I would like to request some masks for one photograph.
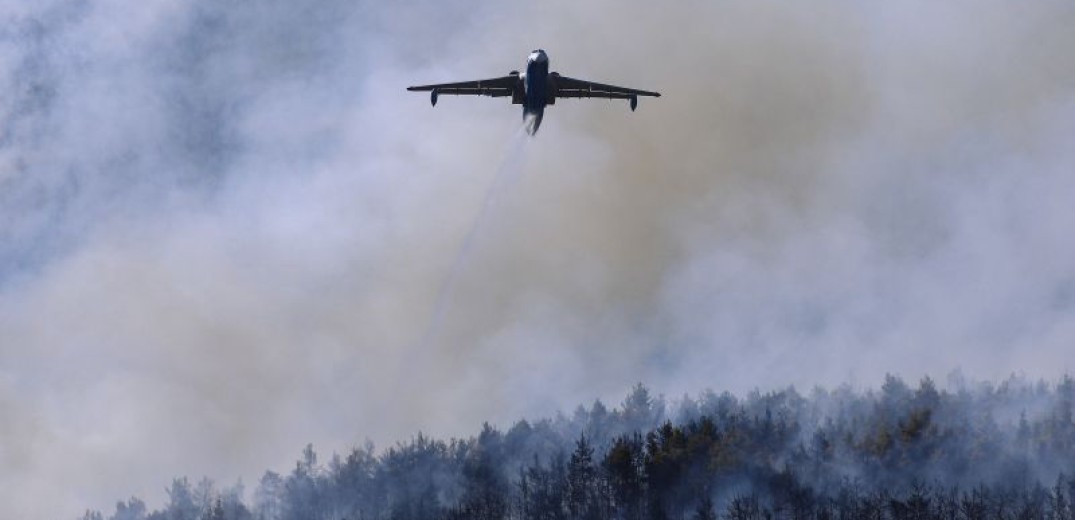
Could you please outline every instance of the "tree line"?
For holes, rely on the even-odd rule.
[[[818,388],[804,396],[792,388],[740,397],[711,391],[670,401],[637,384],[613,410],[598,401],[571,414],[535,421],[520,420],[504,432],[486,423],[472,438],[440,440],[421,434],[380,452],[368,443],[322,462],[309,444],[289,473],[266,472],[248,498],[241,484],[219,487],[208,478],[195,482],[176,477],[167,489],[168,501],[152,512],[137,497],[119,503],[110,515],[88,510],[81,520],[486,520],[797,519],[1030,519],[1075,520],[1075,380],[1068,376],[1055,383],[1031,382],[1015,376],[999,383],[967,383],[954,375],[943,390],[927,376],[914,387],[889,374],[878,390],[857,391],[846,385],[831,391]]]

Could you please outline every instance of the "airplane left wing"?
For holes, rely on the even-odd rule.
[[[503,77],[481,80],[407,87],[407,91],[432,91],[437,94],[458,95],[482,95],[494,97],[511,96],[515,87],[519,80],[518,75],[509,75]]]
[[[554,73],[550,75],[550,79],[554,86],[555,96],[559,98],[599,98],[622,99],[634,99],[638,96],[645,96],[660,97],[660,93],[610,85],[571,78]]]

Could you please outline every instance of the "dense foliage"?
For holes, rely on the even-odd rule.
[[[137,497],[118,504],[111,520],[156,520],[595,519],[806,519],[972,519],[1075,518],[1075,420],[1075,380],[1067,376],[1057,384],[1033,383],[1014,377],[1000,384],[964,383],[956,376],[943,391],[928,377],[912,389],[896,376],[888,376],[879,391],[856,392],[847,387],[801,395],[793,388],[769,393],[753,392],[744,398],[710,392],[669,403],[638,384],[618,408],[610,410],[599,401],[572,414],[536,422],[520,421],[504,432],[487,424],[473,438],[442,441],[422,435],[378,453],[369,444],[321,464],[312,446],[307,446],[294,468],[285,475],[267,471],[247,502],[241,485],[219,490],[208,478],[192,485],[187,478],[175,479],[168,489],[169,503],[152,513]],[[84,520],[105,520],[105,515],[90,511]]]

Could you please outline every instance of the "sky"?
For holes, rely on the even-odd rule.
[[[880,384],[885,373],[942,380],[954,370],[982,380],[1018,373],[1052,380],[1069,371],[1075,331],[1075,146],[1075,6],[1065,1],[817,2],[810,5],[768,1],[540,2],[213,0],[15,0],[0,7],[0,517],[70,518],[135,495],[160,508],[172,476],[254,483],[265,469],[288,470],[307,441],[326,454],[373,440],[381,448],[417,433],[469,435],[485,420],[505,427],[518,418],[547,416],[599,398],[615,405],[636,381],[673,398],[686,392]],[[442,96],[436,108],[407,85],[496,77],[523,68],[530,50],[541,47],[564,75],[662,92],[632,113],[623,101],[562,100],[549,108],[536,138],[519,137],[520,109],[501,99]],[[495,177],[503,181],[482,212]]]

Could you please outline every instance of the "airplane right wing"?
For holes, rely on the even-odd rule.
[[[600,98],[623,99],[633,99],[639,96],[645,96],[660,97],[660,93],[610,85],[572,78],[553,73],[550,78],[555,86],[555,96],[559,98]]]

